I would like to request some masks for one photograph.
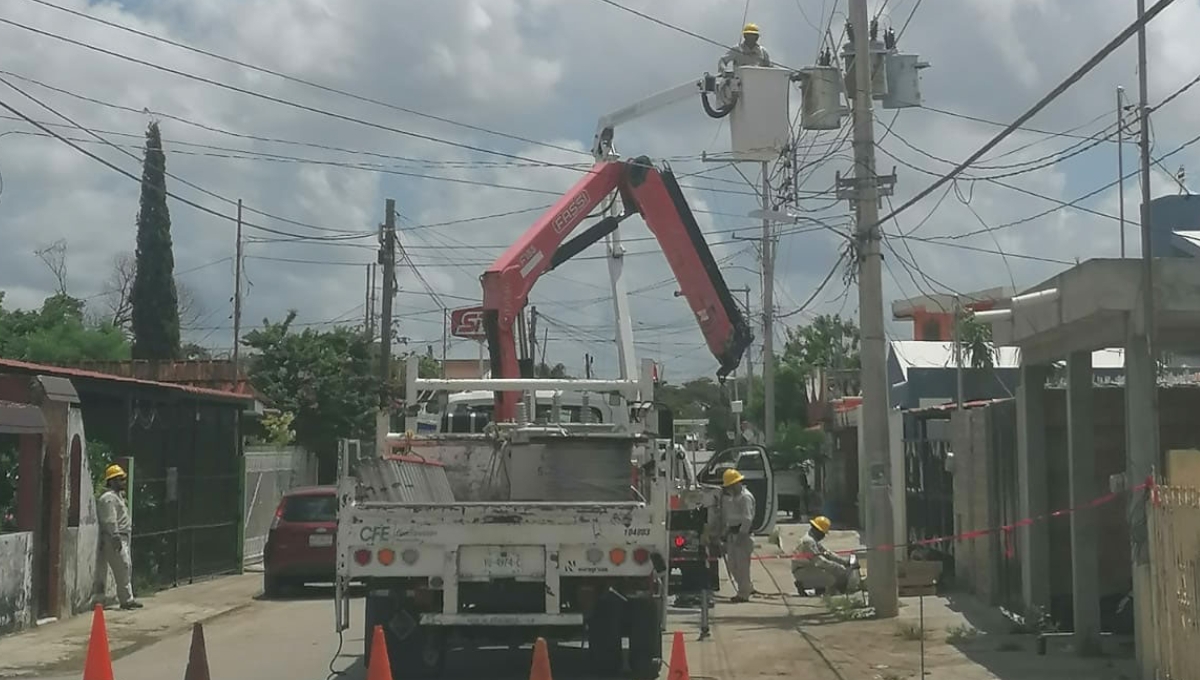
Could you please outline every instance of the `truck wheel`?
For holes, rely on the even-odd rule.
[[[660,625],[660,610],[655,599],[632,600],[628,603],[630,620],[629,647],[629,664],[634,680],[652,680],[658,677],[662,667],[662,633]]]
[[[612,676],[620,673],[622,661],[621,611],[616,602],[608,598],[600,598],[588,619],[587,630],[587,637],[589,660],[593,671],[600,676]]]

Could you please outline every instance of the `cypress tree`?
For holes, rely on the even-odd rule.
[[[152,122],[147,129],[139,210],[137,215],[136,270],[130,296],[133,339],[132,356],[136,359],[160,360],[178,358],[180,351],[180,325],[177,294],[173,273],[174,265],[169,213],[166,198],[165,157],[158,122]]]

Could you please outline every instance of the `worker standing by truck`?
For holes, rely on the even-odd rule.
[[[721,512],[725,534],[725,548],[727,564],[734,582],[736,593],[730,602],[747,602],[754,591],[750,573],[751,562],[754,544],[751,531],[755,514],[755,499],[752,493],[745,487],[743,474],[731,467],[723,473]]]

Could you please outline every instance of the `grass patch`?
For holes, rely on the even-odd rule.
[[[863,607],[860,599],[845,595],[828,596],[823,597],[823,604],[835,620],[842,621],[870,619],[874,617],[874,609],[869,607]]]
[[[962,644],[973,640],[979,636],[979,630],[968,624],[959,624],[959,625],[947,627],[947,631],[946,642],[950,644]]]
[[[903,621],[896,624],[895,632],[896,636],[909,641],[916,641],[926,638],[928,633],[918,622]]]

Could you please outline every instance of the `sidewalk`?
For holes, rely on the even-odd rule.
[[[135,611],[123,611],[113,607],[104,611],[112,656],[116,658],[129,654],[147,645],[187,630],[196,622],[203,622],[250,606],[261,591],[261,574],[247,573],[162,591],[142,600],[146,608]],[[64,621],[50,624],[9,636],[0,637],[0,678],[33,677],[48,671],[74,671],[81,669],[92,624],[92,614],[88,612]]]

